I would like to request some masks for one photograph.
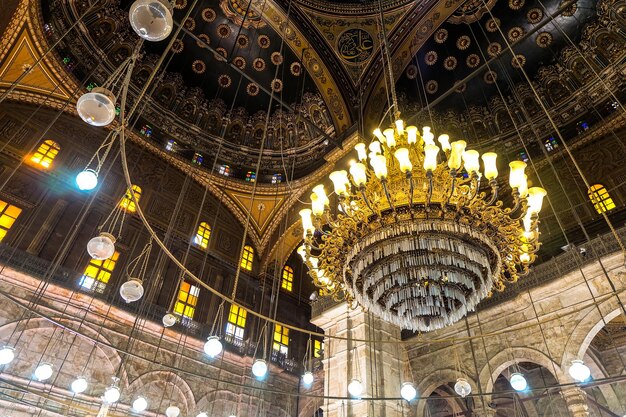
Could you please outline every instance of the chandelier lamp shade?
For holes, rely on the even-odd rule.
[[[15,357],[15,353],[14,348],[13,348],[9,346],[5,346],[0,349],[0,366],[7,365],[11,363],[14,359]]]
[[[468,150],[463,140],[451,142],[448,135],[438,136],[438,146],[429,127],[424,127],[421,135],[415,126],[404,127],[402,120],[397,120],[394,128],[373,131],[375,138],[367,147],[363,142],[355,146],[358,160],[351,161],[348,170],[333,171],[329,176],[334,188],[337,210],[330,210],[330,199],[323,184],[314,186],[310,206],[300,211],[304,243],[298,250],[322,295],[331,296],[337,301],[354,302],[381,318],[411,331],[428,331],[448,326],[463,317],[494,291],[504,291],[505,283],[513,282],[527,273],[539,247],[538,217],[546,191],[538,187],[528,188],[524,161],[510,162],[509,184],[512,189],[508,207],[500,200],[496,153],[488,152],[480,156],[476,150]]]
[[[78,377],[71,383],[70,387],[73,393],[78,394],[85,392],[88,387],[88,382],[86,378],[84,377]]]
[[[584,364],[583,360],[573,360],[571,365],[569,369],[569,374],[575,381],[580,382],[584,382],[588,380],[591,376],[591,372],[588,366]]]
[[[218,356],[222,352],[223,348],[220,338],[214,335],[208,338],[204,345],[204,351],[209,357],[214,358]]]
[[[91,125],[99,127],[109,125],[114,119],[116,115],[116,106],[115,108],[116,97],[111,91],[106,88],[100,87],[96,87],[81,96],[78,100],[76,105],[77,111],[82,120]]]
[[[131,6],[129,12],[129,20],[134,31],[142,38],[149,41],[157,42],[166,39],[170,34],[173,28],[173,8],[169,0],[136,0]]]
[[[98,174],[92,169],[86,169],[79,173],[76,177],[76,183],[79,190],[84,191],[88,191],[92,190],[97,186],[98,182]]]
[[[87,246],[87,250],[89,254],[93,259],[98,260],[105,260],[110,258],[115,252],[115,243],[116,239],[112,234],[105,232],[101,232],[99,235],[93,238],[88,242]]]
[[[509,381],[511,386],[514,390],[519,391],[519,392],[524,391],[528,388],[528,384],[526,379],[523,374],[519,373],[520,372],[516,372],[512,374],[511,373],[510,381]]]

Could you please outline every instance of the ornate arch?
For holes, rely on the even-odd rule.
[[[427,398],[441,386],[455,381],[461,376],[467,379],[472,388],[472,392],[478,392],[478,387],[475,381],[467,375],[454,369],[448,368],[444,369],[440,369],[428,375],[418,383],[417,390],[421,398]],[[424,415],[424,410],[426,405],[426,401],[419,401],[416,410],[416,415],[420,416]]]
[[[133,393],[142,393],[141,389],[150,384],[155,383],[161,383],[174,386],[184,401],[181,408],[181,415],[187,415],[196,408],[196,404],[195,397],[188,383],[182,378],[176,374],[170,371],[150,371],[143,374],[130,383],[128,387],[128,392]]]

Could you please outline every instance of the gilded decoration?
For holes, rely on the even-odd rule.
[[[263,6],[263,2],[258,0],[252,0],[252,4],[246,0],[221,0],[220,7],[225,15],[233,24],[247,28],[261,28],[266,26],[266,24],[257,10],[262,10]]]
[[[509,0],[508,4],[509,8],[515,11],[517,11],[521,9],[524,5],[525,4],[525,0]]]
[[[467,24],[475,22],[481,19],[482,16],[495,5],[497,0],[469,0],[464,3],[448,18],[448,22],[455,24]]]
[[[543,11],[539,8],[533,8],[527,12],[527,19],[529,23],[533,24],[537,24],[538,23],[542,20],[543,16]]]
[[[546,48],[551,44],[553,40],[553,35],[549,32],[542,32],[537,35],[536,40],[537,45],[542,48]]]
[[[369,32],[359,28],[354,28],[346,30],[339,35],[337,39],[337,51],[339,55],[343,60],[352,64],[358,64],[367,60],[372,55],[374,46],[374,41]]]
[[[452,56],[448,56],[444,61],[444,68],[449,71],[451,71],[455,69],[457,65],[458,62],[456,57]]]
[[[406,75],[408,79],[413,80],[417,77],[418,71],[416,65],[412,64],[408,66],[406,70]]]
[[[210,44],[210,37],[206,34],[202,33],[198,35],[198,38],[202,41],[197,41],[198,46],[202,48],[206,48],[208,44],[209,46]]]

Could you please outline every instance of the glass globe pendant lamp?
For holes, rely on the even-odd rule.
[[[116,115],[116,110],[115,106],[116,98],[110,90],[102,87],[96,87],[81,96],[78,100],[76,105],[77,111],[82,120],[91,125],[100,127],[109,125],[114,119]]]
[[[306,385],[309,386],[313,383],[314,379],[313,373],[311,371],[307,371],[303,374],[302,378],[302,382]]]
[[[103,396],[104,400],[109,404],[113,404],[117,402],[120,398],[121,397],[121,393],[118,387],[115,384],[108,387]]]
[[[196,417],[208,417],[208,414],[205,412],[201,412],[197,414]]]
[[[468,379],[462,378],[458,378],[454,386],[454,389],[457,394],[464,398],[471,393],[471,386],[467,380]]]
[[[169,1],[165,0],[136,0],[131,6],[129,12],[129,20],[134,31],[143,39],[154,42],[163,40],[169,36],[173,27],[173,8]]]
[[[522,391],[526,390],[528,386],[526,378],[521,373],[517,372],[511,374],[510,381],[509,381],[512,388],[517,391]]]
[[[204,351],[209,357],[213,358],[219,355],[223,351],[223,346],[218,336],[210,336],[204,346]]]
[[[172,405],[166,409],[165,413],[167,417],[178,417],[180,413],[180,411],[179,407]]]
[[[252,366],[252,372],[254,376],[258,378],[262,378],[266,376],[268,368],[267,365],[266,361],[263,359],[256,359]]]
[[[92,190],[97,186],[98,182],[98,175],[94,170],[90,169],[86,169],[78,173],[76,177],[76,183],[79,190],[84,191],[88,191]]]
[[[129,303],[137,301],[141,299],[144,293],[144,288],[142,284],[142,280],[137,278],[129,278],[129,280],[124,283],[120,287],[120,295],[125,302]]]
[[[93,238],[88,242],[87,246],[87,250],[89,254],[93,259],[98,260],[105,260],[111,257],[115,252],[115,237],[109,233],[105,232],[101,232],[99,235]]]
[[[416,398],[416,394],[417,396],[417,391],[414,386],[412,382],[406,382],[402,384],[400,392],[402,398],[409,402]]]
[[[53,368],[51,364],[49,363],[42,363],[35,369],[34,374],[35,377],[38,381],[42,382],[48,379],[52,376],[53,372]]]
[[[0,366],[6,365],[10,363],[14,360],[15,356],[14,348],[13,348],[9,346],[5,346],[0,349]]]
[[[569,373],[572,378],[578,382],[583,382],[587,380],[591,375],[590,369],[586,366],[582,360],[573,360],[571,365],[569,369]]]
[[[353,397],[358,398],[360,397],[363,391],[363,389],[361,381],[357,379],[352,379],[349,384],[348,386],[348,390],[349,394]]]
[[[73,393],[78,394],[85,392],[88,387],[88,382],[86,378],[82,377],[78,377],[71,383],[70,387]]]
[[[133,401],[132,405],[132,409],[137,412],[141,412],[146,410],[148,405],[147,401],[144,397],[140,396]]]
[[[174,314],[170,313],[168,313],[163,316],[162,321],[163,325],[167,328],[171,327],[176,324],[177,320],[177,318]]]

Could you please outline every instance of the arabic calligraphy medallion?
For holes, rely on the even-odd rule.
[[[344,31],[338,38],[337,45],[337,49],[340,57],[346,61],[355,64],[360,63],[368,59],[372,55],[374,47],[374,42],[372,36],[365,30],[358,28],[352,28]]]

